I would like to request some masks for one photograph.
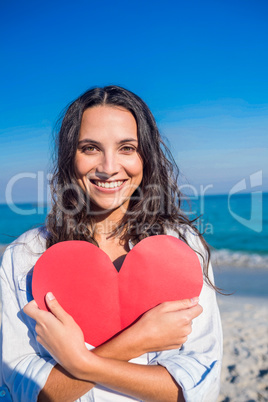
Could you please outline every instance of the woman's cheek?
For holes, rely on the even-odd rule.
[[[78,156],[75,160],[75,171],[78,178],[80,178],[87,174],[88,173],[90,169],[90,165],[88,160],[85,158],[81,156],[80,157]]]
[[[128,172],[129,170],[129,173],[131,176],[142,175],[143,169],[143,164],[141,159],[137,154],[136,156],[128,160],[126,164],[125,162],[125,167]]]

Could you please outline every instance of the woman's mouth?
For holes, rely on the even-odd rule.
[[[111,181],[97,180],[90,180],[94,185],[95,186],[100,189],[118,189],[127,181],[125,180]]]
[[[103,182],[105,181],[96,181],[95,183],[98,187],[111,188],[115,188],[121,186],[123,183],[123,181]]]

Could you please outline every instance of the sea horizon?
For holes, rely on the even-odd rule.
[[[268,268],[268,193],[262,193],[261,198],[253,199],[252,193],[241,193],[232,195],[228,200],[228,194],[205,195],[204,197],[188,197],[183,205],[185,213],[192,219],[199,216],[196,225],[207,241],[212,251],[212,261],[216,261],[220,265],[244,267]],[[50,208],[50,204],[39,203],[35,201],[24,203],[16,203],[12,210],[8,204],[0,204],[0,246],[5,247],[27,230],[44,225],[46,216]],[[188,203],[189,199],[191,206],[191,213]],[[253,204],[256,203],[254,211],[253,210]]]

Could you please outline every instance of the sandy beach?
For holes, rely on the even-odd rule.
[[[216,282],[218,285],[226,288],[226,284],[230,284],[227,290],[232,291],[236,290],[236,294],[229,296],[218,296],[218,302],[221,313],[224,338],[224,345],[223,363],[221,379],[221,392],[217,402],[268,402],[268,297],[264,297],[267,292],[268,269],[263,269],[259,275],[255,275],[254,271],[246,269],[237,270],[237,268],[228,267],[227,269],[215,270]],[[237,274],[237,278],[243,274],[244,281],[239,282],[241,286],[238,286],[235,279]],[[247,286],[252,290],[252,282],[253,284],[253,291],[249,296]],[[259,288],[259,296],[256,296],[256,292]],[[252,278],[256,278],[254,284]]]
[[[218,267],[214,264],[214,271],[216,282],[218,286],[233,294],[229,296],[218,296],[218,302],[221,314],[224,340],[223,343],[223,362],[221,380],[221,391],[218,402],[261,402],[268,401],[268,268],[259,269],[253,268],[231,267]]]
[[[221,380],[221,393],[218,402],[261,402],[268,401],[268,299],[260,298],[238,296],[218,297],[219,306],[221,313],[224,339],[223,346],[224,353]]]

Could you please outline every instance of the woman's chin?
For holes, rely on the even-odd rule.
[[[97,217],[97,216],[105,218],[105,215],[110,215],[114,213],[123,216],[127,211],[129,200],[122,200],[122,202],[120,202],[114,203],[116,202],[91,203],[91,210],[94,216]]]

